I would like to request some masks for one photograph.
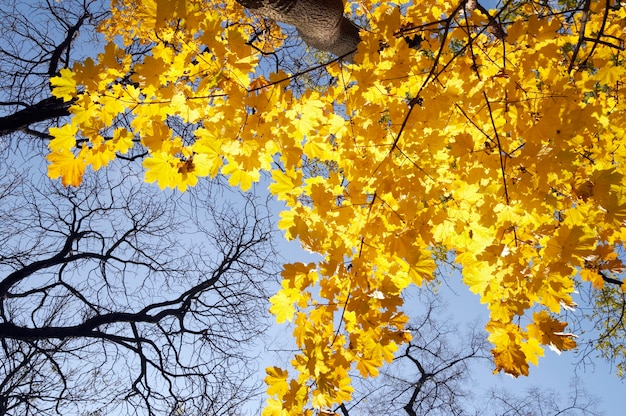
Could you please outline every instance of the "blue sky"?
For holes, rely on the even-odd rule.
[[[623,396],[626,391],[626,383],[614,375],[614,369],[603,359],[594,360],[595,367],[578,365],[580,358],[575,351],[563,352],[559,355],[547,348],[544,357],[540,358],[538,367],[531,365],[529,376],[515,379],[505,374],[492,375],[492,368],[478,368],[475,375],[476,381],[484,388],[497,387],[520,393],[533,386],[545,387],[547,389],[554,389],[567,394],[570,382],[577,377],[583,388],[599,399],[607,416],[618,416],[624,414]],[[488,311],[485,305],[481,305],[477,296],[470,293],[457,276],[453,276],[448,282],[449,286],[443,285],[441,289],[442,295],[448,300],[451,316],[464,317],[469,320],[476,318],[485,323],[488,318]]]

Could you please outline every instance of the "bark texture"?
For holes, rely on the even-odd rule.
[[[328,52],[351,61],[360,39],[358,26],[344,16],[344,6],[342,0],[236,0],[245,7],[264,17],[280,22],[295,26],[303,40],[310,46],[320,50]]]

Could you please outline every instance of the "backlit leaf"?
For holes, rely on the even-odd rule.
[[[60,76],[53,77],[49,80],[52,87],[52,93],[56,98],[61,98],[65,101],[70,101],[76,97],[76,91],[77,83],[74,77],[74,73],[71,69],[67,68],[62,68],[59,72]]]

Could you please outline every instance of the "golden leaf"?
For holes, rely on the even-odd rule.
[[[74,76],[74,72],[68,68],[64,68],[59,71],[59,74],[61,75],[50,78],[50,83],[52,87],[52,94],[58,98],[62,98],[65,102],[70,101],[75,98],[76,94],[76,89],[77,85]]]
[[[271,303],[270,312],[275,315],[278,323],[292,320],[295,312],[294,304],[299,300],[301,295],[299,289],[287,288],[284,287],[273,296],[269,298]]]
[[[76,136],[78,132],[78,127],[73,124],[66,124],[59,128],[55,127],[51,127],[49,130],[50,134],[53,138],[48,144],[48,148],[52,151],[58,151],[71,150],[75,148],[76,144]]]
[[[85,168],[85,164],[84,160],[77,158],[70,150],[64,149],[66,150],[59,150],[49,153],[45,158],[51,163],[48,167],[48,176],[53,179],[61,177],[64,186],[79,186],[81,183]]]
[[[572,334],[568,334],[563,332],[567,324],[559,321],[553,318],[545,311],[541,311],[533,313],[533,323],[528,325],[528,333],[529,337],[536,339],[543,345],[551,345],[559,351],[563,351],[573,349],[576,345]]]
[[[287,381],[288,373],[287,371],[277,367],[268,367],[266,370],[267,375],[264,380],[268,386],[267,393],[270,395],[277,395],[281,397],[286,393],[289,387]]]
[[[176,187],[180,176],[178,172],[178,165],[179,159],[164,151],[154,152],[147,158],[143,161],[143,165],[146,170],[145,177],[146,182],[152,183],[156,181],[161,189]]]

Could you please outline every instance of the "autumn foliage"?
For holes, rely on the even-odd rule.
[[[52,82],[56,96],[72,102],[71,117],[64,126],[51,130],[49,175],[77,187],[86,168],[99,169],[135,148],[145,150],[145,179],[164,188],[187,189],[203,177],[226,175],[231,185],[247,190],[267,171],[271,177],[270,192],[287,206],[278,224],[288,239],[298,239],[305,248],[324,256],[317,264],[285,264],[281,290],[271,298],[271,311],[279,322],[292,321],[297,348],[291,369],[267,368],[268,400],[265,415],[306,415],[351,399],[350,371],[374,377],[382,365],[392,359],[399,345],[410,339],[401,293],[409,286],[431,279],[443,252],[462,267],[463,280],[490,310],[489,334],[496,371],[525,376],[548,346],[566,351],[577,345],[556,314],[575,305],[571,297],[578,278],[596,287],[618,282],[614,276],[625,268],[616,252],[626,239],[626,55],[626,6],[618,1],[507,2],[490,12],[470,1],[379,2],[359,0],[346,4],[346,12],[362,25],[361,42],[352,65],[333,59],[324,66],[330,81],[325,86],[297,89],[289,87],[298,74],[272,71],[260,58],[281,46],[281,37],[263,37],[253,31],[263,23],[235,2],[214,0],[113,1],[111,17],[99,28],[108,42],[102,53],[60,73]]]

